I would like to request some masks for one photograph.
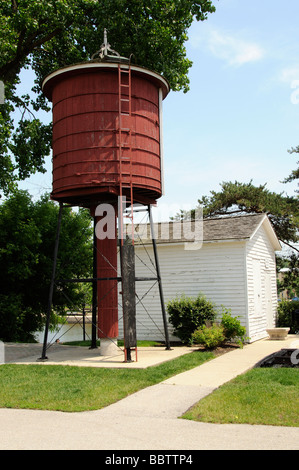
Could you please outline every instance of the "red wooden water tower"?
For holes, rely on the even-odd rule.
[[[132,65],[130,60],[119,56],[108,44],[105,29],[103,46],[88,62],[64,67],[45,77],[42,86],[45,95],[53,104],[53,187],[51,198],[59,202],[61,210],[64,204],[89,208],[94,219],[95,232],[100,219],[97,209],[104,203],[111,205],[114,231],[113,237],[106,238],[100,234],[94,237],[94,272],[92,280],[94,289],[93,320],[97,317],[97,334],[103,344],[114,344],[118,335],[118,282],[122,280],[123,306],[131,303],[134,307],[135,287],[129,283],[130,273],[122,271],[132,257],[124,247],[123,226],[123,211],[129,206],[132,225],[135,203],[147,206],[152,224],[150,208],[163,193],[162,116],[162,101],[169,92],[168,82],[160,75],[143,67]],[[125,351],[129,352],[137,339],[130,339],[131,319],[124,313]],[[162,311],[167,345],[169,345],[160,275],[154,237],[152,233],[160,291]],[[117,252],[118,238],[121,246],[122,272],[121,279],[117,277]],[[47,328],[46,328],[43,355],[45,359]],[[52,284],[54,282],[56,259],[54,259]],[[51,284],[49,300],[49,310],[53,291]],[[60,222],[58,228],[57,245],[54,258],[57,254]],[[95,344],[95,328],[93,328],[93,344]]]

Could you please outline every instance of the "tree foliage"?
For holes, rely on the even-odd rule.
[[[290,334],[298,334],[299,330],[299,318],[298,314],[299,308],[299,301],[293,301],[283,300],[279,303],[278,308],[277,327],[290,327]]]
[[[297,161],[297,168],[291,172],[291,173],[286,179],[285,177],[284,183],[292,182],[293,181],[297,179],[299,179],[299,161]],[[297,148],[293,148],[289,150],[289,153],[293,154],[294,153],[299,153],[299,146],[295,147]],[[299,190],[295,191],[298,192],[298,191]]]
[[[282,257],[277,257],[277,272],[283,272],[282,278],[277,280],[278,290],[279,293],[286,291],[289,298],[291,298],[294,296],[299,296],[299,258],[297,254],[292,253],[288,256]]]
[[[236,182],[224,182],[220,185],[222,189],[219,192],[211,191],[211,196],[204,196],[199,200],[199,204],[203,206],[204,217],[221,216],[230,214],[255,213],[266,213],[268,216],[274,228],[279,239],[285,243],[296,243],[298,239],[299,213],[298,202],[296,198],[287,196],[282,193],[271,192],[266,188],[266,184],[257,186],[254,186],[251,181],[247,183]]]
[[[299,213],[298,198],[280,193],[271,192],[266,188],[266,184],[257,186],[253,185],[251,180],[249,183],[236,182],[224,182],[220,183],[221,191],[211,191],[209,196],[204,196],[198,200],[199,205],[203,208],[203,218],[222,217],[238,214],[263,213],[267,214],[280,241],[289,245],[297,251],[299,250],[294,246],[298,241]],[[195,210],[181,212],[175,216],[175,219],[182,219],[194,217]]]
[[[0,78],[5,84],[5,104],[0,106],[0,182],[2,191],[7,195],[15,186],[17,180],[25,178],[28,174],[43,170],[44,159],[50,150],[51,125],[42,124],[35,116],[35,112],[42,110],[49,110],[48,104],[41,91],[41,83],[44,77],[52,71],[63,66],[89,60],[100,47],[103,41],[103,29],[107,28],[109,43],[123,56],[129,57],[133,53],[137,64],[153,69],[167,78],[173,90],[188,90],[189,86],[188,72],[192,64],[187,57],[185,45],[188,30],[194,19],[202,21],[215,10],[211,0],[38,0],[0,0]],[[33,97],[17,95],[16,88],[20,80],[20,71],[25,68],[31,68],[36,74]],[[12,118],[12,113],[16,108],[20,108],[22,117],[16,127]],[[20,140],[20,135],[25,135],[25,143]]]
[[[44,196],[38,202],[33,202],[28,193],[23,191],[18,191],[0,206],[0,315],[0,339],[7,341],[26,341],[32,338],[32,334],[43,326],[47,309],[47,305],[53,260],[53,251],[55,242],[58,213],[57,205]],[[88,210],[81,210],[74,212],[69,208],[64,207],[63,212],[57,269],[57,279],[84,277],[90,276],[92,271],[92,229],[90,225],[90,218]],[[84,293],[77,284],[66,284],[63,290],[57,285],[54,292],[53,303],[53,311],[63,313],[67,304],[69,308],[81,305]]]

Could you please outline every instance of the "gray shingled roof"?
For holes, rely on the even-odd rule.
[[[204,219],[203,233],[204,237],[204,241],[222,240],[239,239],[249,239],[255,231],[265,216],[265,214],[254,214],[252,215],[247,215],[231,217],[218,218],[208,219]]]
[[[245,240],[250,238],[256,230],[264,218],[266,214],[249,214],[251,215],[205,219],[203,221],[203,241],[206,242],[230,240]],[[179,242],[192,241],[195,237],[193,235],[195,228],[194,222],[185,223],[179,222],[164,222],[155,224],[155,234],[157,243],[175,243]],[[142,224],[139,228],[139,232],[144,243],[150,242],[150,229],[149,224]],[[138,236],[135,241],[138,245]],[[198,226],[196,229],[199,230]]]

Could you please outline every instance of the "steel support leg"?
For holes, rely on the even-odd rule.
[[[50,286],[48,302],[47,311],[46,323],[45,327],[43,347],[41,359],[40,357],[39,360],[46,360],[48,359],[46,355],[47,344],[49,327],[51,311],[52,307],[53,297],[53,293],[55,280],[57,260],[58,249],[59,243],[61,223],[63,206],[63,203],[60,203],[59,213],[58,220],[56,235],[55,245],[54,250],[53,264],[51,281]]]

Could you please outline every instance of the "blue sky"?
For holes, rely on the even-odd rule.
[[[293,194],[298,183],[283,184],[279,183],[296,168],[297,154],[290,155],[287,150],[299,144],[299,30],[298,26],[299,0],[287,0],[283,2],[276,0],[215,0],[216,11],[205,22],[193,24],[189,31],[189,40],[187,44],[188,57],[194,62],[189,74],[191,90],[187,94],[171,92],[163,103],[165,194],[158,202],[159,220],[163,219],[181,209],[190,209],[196,205],[198,198],[220,188],[221,181],[238,181],[246,183],[252,179],[255,185],[267,183],[267,188],[272,191]],[[44,175],[36,175],[22,184],[35,196],[47,188],[51,188],[51,171]],[[48,168],[52,167],[48,158]]]
[[[279,183],[296,167],[298,154],[290,155],[286,150],[299,145],[299,91],[299,56],[299,31],[298,26],[299,2],[295,0],[264,0],[260,1],[222,0],[215,2],[216,10],[204,23],[194,23],[189,31],[188,56],[194,63],[190,73],[191,89],[187,94],[171,93],[164,102],[165,196],[160,203],[195,207],[198,198],[220,188],[219,183],[226,181],[248,182],[252,179],[255,185],[267,183],[268,190],[292,194],[297,183],[283,184]]]

